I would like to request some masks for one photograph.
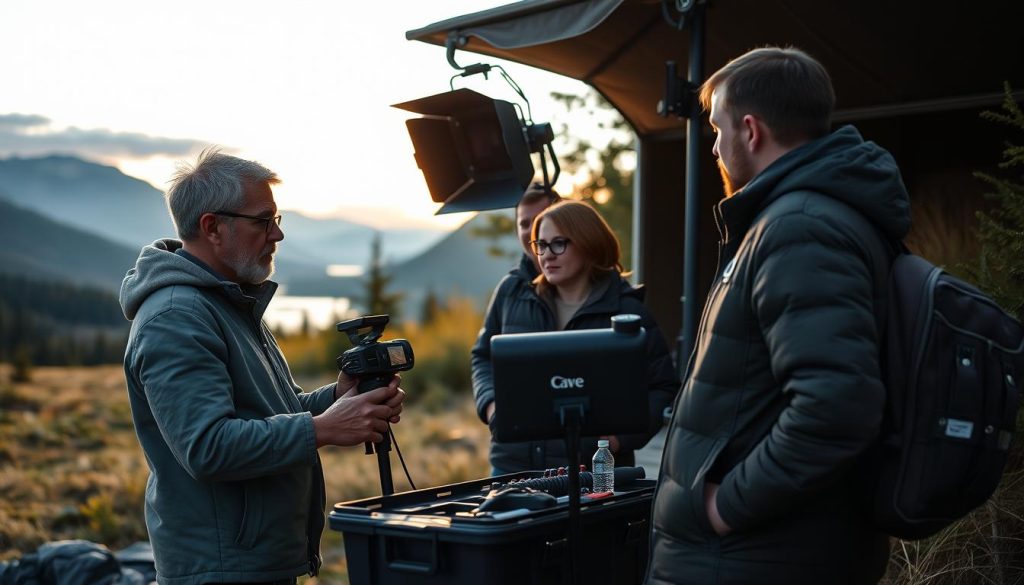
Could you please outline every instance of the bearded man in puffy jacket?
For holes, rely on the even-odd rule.
[[[707,300],[694,351],[669,429],[653,509],[652,553],[647,583],[875,583],[884,574],[888,553],[888,538],[873,529],[854,466],[879,433],[885,398],[879,363],[880,328],[875,307],[884,297],[893,243],[910,230],[909,198],[893,157],[849,126],[830,132],[834,95],[829,76],[820,63],[797,49],[760,48],[733,60],[706,81],[700,96],[717,136],[714,148],[727,194],[714,210],[721,235],[718,270]]]

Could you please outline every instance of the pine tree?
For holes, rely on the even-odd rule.
[[[20,382],[18,383],[30,382],[32,378],[32,371],[33,365],[32,352],[29,346],[25,345],[20,345],[14,350],[13,363],[13,371],[11,377],[12,382]]]
[[[996,202],[991,210],[978,212],[979,227],[978,236],[981,252],[977,266],[971,269],[980,287],[992,295],[999,304],[1020,320],[1024,320],[1024,145],[1007,143],[999,168],[1019,171],[1013,178],[975,172],[975,176],[989,184],[994,191],[985,195]],[[989,120],[1003,123],[1024,134],[1024,113],[1019,105],[1013,99],[1008,83],[1005,89],[1006,95],[1001,112],[985,112],[981,115]]]
[[[421,324],[428,325],[432,323],[436,320],[442,309],[441,304],[433,288],[429,287],[424,299],[421,314]]]
[[[981,288],[987,292],[1005,309],[1019,320],[1024,319],[1024,146],[1007,142],[998,168],[1012,171],[1010,177],[978,172],[975,176],[988,184],[994,191],[985,194],[995,203],[989,211],[978,211],[978,238],[981,248],[977,265],[966,267]],[[1000,583],[1018,582],[1024,565],[1024,549],[1019,544],[1024,541],[1024,437],[1018,433],[1011,446],[1004,476],[999,488],[988,502],[959,523],[976,529],[956,532],[957,539],[951,541],[952,549],[959,551],[974,548],[991,551],[993,573]],[[1000,112],[983,112],[982,118],[1006,124],[1016,131],[1024,132],[1024,113],[1014,101],[1008,83],[1005,88],[1006,96]],[[1017,412],[1017,428],[1024,428],[1024,408]]]
[[[368,315],[389,314],[394,322],[399,312],[399,305],[403,297],[401,293],[392,293],[387,290],[392,278],[385,270],[382,252],[381,234],[377,231],[371,243],[371,258],[365,282],[364,302]]]
[[[518,258],[522,253],[522,249],[517,245],[510,247],[505,247],[500,243],[516,233],[516,224],[514,212],[509,213],[507,209],[496,212],[485,212],[481,214],[483,220],[483,224],[470,227],[470,235],[475,238],[489,240],[487,247],[487,252],[489,256],[497,258],[507,258],[511,262]]]
[[[588,131],[590,139],[578,138],[579,130],[566,123],[561,124],[560,139],[569,150],[560,157],[563,172],[574,175],[583,182],[577,182],[575,193],[562,195],[590,202],[604,217],[618,237],[622,253],[622,263],[628,270],[632,259],[633,163],[635,152],[635,137],[624,119],[602,96],[592,91],[583,96],[552,92],[551,97],[563,104],[567,112],[581,112],[586,114],[589,120],[597,120],[596,126]]]
[[[5,303],[0,300],[0,363],[10,360],[11,353],[8,346],[9,332],[11,321],[11,312]]]

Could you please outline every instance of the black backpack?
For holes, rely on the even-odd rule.
[[[1024,328],[983,292],[901,247],[902,253],[897,254],[891,267],[885,319],[882,369],[887,390],[886,412],[873,466],[874,481],[873,513],[875,526],[889,535],[912,540],[930,536],[985,502],[996,489],[1004,470],[1015,429],[1024,372]]]
[[[145,585],[156,581],[155,567],[151,548],[148,542],[137,543],[122,551],[113,553],[104,545],[82,540],[66,540],[44,543],[33,553],[25,555],[19,559],[0,563],[0,585]]]

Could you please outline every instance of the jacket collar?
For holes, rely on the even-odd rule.
[[[519,265],[510,272],[528,283],[532,283],[535,278],[540,274],[532,258],[525,253],[521,255]]]
[[[779,195],[774,190],[778,175],[798,165],[816,140],[792,149],[775,161],[756,176],[746,185],[728,198],[721,200],[715,208],[715,219],[723,243],[729,243],[733,237],[742,237],[758,213]]]
[[[814,192],[839,201],[859,212],[877,227],[891,240],[901,240],[909,230],[911,221],[909,198],[896,162],[890,153],[873,142],[864,140],[855,127],[846,125],[827,135],[794,148],[776,160],[731,197],[718,203],[716,219],[724,243],[743,237],[755,217],[777,199],[791,192]]]
[[[251,310],[257,321],[261,320],[278,287],[277,283],[269,280],[259,284],[240,284],[229,281],[202,260],[180,247],[174,253],[187,259],[206,271],[219,281],[220,288],[227,298],[234,303],[242,306],[247,310]]]
[[[593,284],[587,298],[575,315],[614,313],[619,310],[621,297],[632,297],[642,302],[644,295],[644,287],[640,285],[635,287],[619,275],[615,273],[609,273],[600,277]],[[547,305],[554,311],[554,299],[548,294],[541,298],[542,302]]]

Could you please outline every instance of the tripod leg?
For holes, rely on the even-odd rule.
[[[368,455],[376,452],[382,492],[384,496],[393,494],[394,490],[389,457],[391,449],[391,430],[389,424],[382,440],[378,443],[365,443],[365,453]],[[361,393],[380,387],[385,386],[391,381],[392,375],[367,378],[361,380],[357,390]]]

